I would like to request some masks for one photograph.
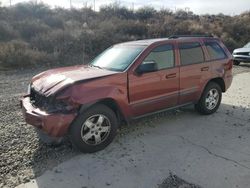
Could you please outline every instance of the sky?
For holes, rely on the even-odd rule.
[[[54,1],[48,0],[35,0],[38,2],[43,2],[50,5],[52,7],[61,6],[59,7],[70,8],[70,1],[71,1],[72,6],[76,8],[81,7],[86,4],[93,7],[95,1],[95,9],[98,10],[100,6],[101,6],[117,2],[122,5],[127,7],[137,9],[144,6],[151,6],[157,9],[168,8],[174,11],[180,9],[187,9],[192,11],[197,14],[216,14],[221,13],[229,15],[237,15],[245,11],[250,11],[250,0],[53,0]],[[26,0],[0,0],[3,5],[8,6],[10,3],[15,4],[21,2],[28,1]]]

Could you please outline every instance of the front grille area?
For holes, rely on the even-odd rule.
[[[242,55],[249,56],[249,54],[250,52],[238,52],[234,54],[237,55]]]
[[[51,97],[47,97],[41,94],[33,88],[31,86],[30,93],[30,100],[33,106],[49,113],[54,113],[59,112],[64,113],[68,113],[72,112],[72,108],[65,103],[65,102],[57,100],[52,96]]]
[[[36,91],[35,89],[31,87],[30,92],[30,98],[31,102],[34,107],[41,108],[43,110],[47,110],[48,105],[52,103],[53,99],[52,101],[52,98],[48,97],[45,96]]]

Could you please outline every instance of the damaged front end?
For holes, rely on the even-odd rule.
[[[73,113],[75,110],[74,106],[66,102],[68,101],[60,100],[57,99],[53,96],[46,96],[37,92],[32,86],[30,89],[30,101],[33,106],[39,109],[48,113],[62,113],[66,114],[69,113]]]
[[[42,94],[35,90],[35,88],[31,86],[29,90],[29,94],[23,97],[21,101],[21,105],[23,114],[27,123],[32,125],[46,133],[51,136],[56,137],[60,137],[66,134],[71,123],[77,115],[77,105],[72,104],[68,101],[62,99],[58,99],[54,96],[46,96]]]

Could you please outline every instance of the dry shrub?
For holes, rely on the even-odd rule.
[[[22,41],[9,41],[11,42],[4,43],[0,43],[0,67],[11,68],[23,67],[32,66],[36,66],[41,63],[45,64],[46,63],[51,62],[52,60],[45,52],[37,51],[33,50],[29,48],[29,44]]]
[[[166,9],[156,10],[152,7],[144,7],[134,10],[115,4],[102,7],[98,13],[88,7],[80,9],[66,9],[60,8],[52,9],[42,3],[36,4],[31,2],[19,4],[11,7],[0,7],[0,43],[0,66],[11,67],[20,67],[59,63],[63,65],[79,64],[83,62],[83,58],[88,60],[93,58],[106,48],[116,43],[125,41],[149,38],[167,37],[176,34],[204,34],[209,33],[219,37],[224,41],[226,45],[231,51],[236,48],[240,47],[250,41],[250,12],[246,12],[236,16],[229,16],[221,14],[215,15],[196,15],[192,12],[188,10],[179,10],[176,12]]]

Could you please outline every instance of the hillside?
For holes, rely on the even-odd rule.
[[[114,4],[101,8],[98,13],[87,7],[80,9],[71,9],[71,10],[59,8],[53,9],[44,4],[24,3],[9,7],[0,7],[0,68],[33,67],[44,65],[55,66],[85,63],[91,59],[103,50],[113,44],[124,41],[148,38],[166,37],[175,34],[200,34],[209,33],[221,38],[231,51],[235,48],[241,47],[250,40],[250,12],[246,12],[236,16],[227,16],[222,14],[216,15],[196,15],[191,12],[181,10],[174,12],[167,9],[158,11],[151,7],[144,7],[134,11]]]

